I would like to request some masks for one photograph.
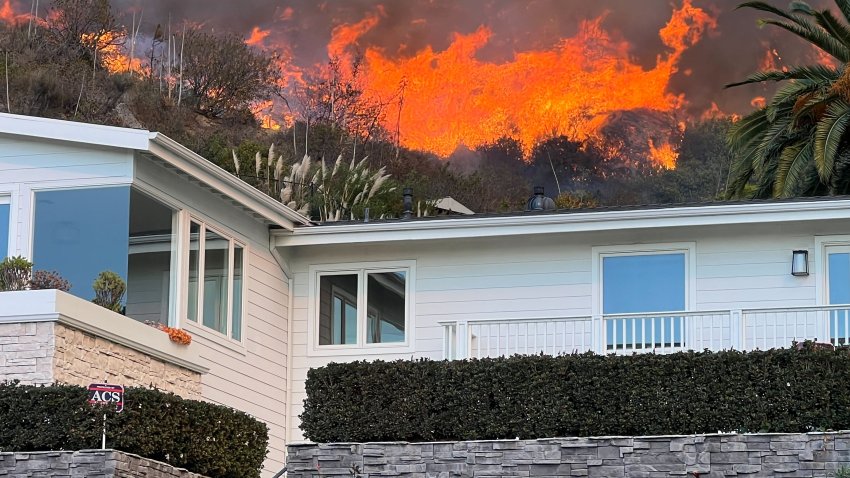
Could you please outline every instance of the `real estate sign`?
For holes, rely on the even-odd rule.
[[[123,411],[124,403],[123,397],[124,393],[124,387],[120,385],[101,383],[93,383],[88,386],[89,398],[87,402],[91,404],[110,405],[115,405],[117,413]]]

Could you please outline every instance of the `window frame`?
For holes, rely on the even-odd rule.
[[[317,356],[362,355],[412,352],[415,344],[415,329],[414,325],[415,311],[415,260],[390,261],[313,265],[309,266],[308,306],[308,325],[307,330],[310,355]],[[367,343],[368,312],[367,307],[368,287],[367,274],[405,272],[405,338],[404,342]],[[320,289],[321,277],[330,275],[356,275],[358,279],[357,288],[357,342],[353,344],[339,344],[319,345]]]
[[[180,290],[182,301],[178,325],[197,334],[222,342],[226,345],[244,346],[246,338],[246,329],[245,312],[249,247],[246,241],[238,239],[220,226],[183,210],[183,224],[180,230],[182,237],[180,243],[182,247],[181,256],[182,267],[181,274],[185,279],[185,285],[181,285]],[[216,329],[204,325],[204,311],[206,259],[206,231],[211,232],[228,241],[227,258],[227,279],[226,284],[227,300],[226,331],[222,333]],[[197,322],[189,319],[188,315],[190,296],[189,292],[190,284],[189,257],[191,249],[191,235],[190,230],[192,222],[199,225],[198,251],[197,306]],[[234,292],[235,260],[234,251],[237,246],[242,248],[242,271],[240,311],[240,339],[233,339],[233,302]]]
[[[593,259],[592,264],[592,315],[601,317],[605,315],[603,307],[604,298],[603,281],[603,262],[605,257],[648,255],[685,254],[685,311],[656,311],[660,313],[673,312],[687,312],[695,310],[696,300],[696,242],[677,242],[675,243],[638,244],[630,245],[600,246],[592,248]],[[655,312],[646,312],[650,314]]]
[[[814,236],[814,268],[811,263],[810,268],[811,274],[807,277],[799,277],[795,280],[803,282],[815,281],[816,297],[816,304],[821,306],[830,305],[835,305],[829,303],[829,285],[828,262],[828,255],[831,249],[850,247],[850,235],[827,235],[827,236]],[[802,244],[796,249],[803,249],[807,250],[811,246]],[[789,248],[789,263],[791,258]]]
[[[0,205],[9,205],[9,215],[7,227],[7,251],[0,250],[0,260],[6,257],[11,257],[16,255],[17,245],[14,239],[16,236],[16,212],[15,208],[16,204],[15,191],[0,189]]]

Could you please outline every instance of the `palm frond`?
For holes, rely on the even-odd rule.
[[[814,158],[821,181],[828,184],[832,181],[833,177],[836,154],[850,122],[850,105],[842,99],[837,99],[828,106],[825,114],[820,120],[817,125],[814,138]]]
[[[774,184],[773,196],[778,197],[791,197],[799,188],[799,183],[802,178],[802,173],[809,164],[813,163],[813,142],[806,139],[797,141],[795,144],[790,145],[783,150],[778,159],[776,173],[776,180]]]
[[[757,72],[750,75],[742,81],[728,84],[723,87],[730,88],[743,85],[771,81],[777,82],[787,80],[807,80],[821,84],[825,84],[837,80],[840,74],[836,69],[823,65],[811,65],[791,68],[787,71],[777,70],[770,70]]]
[[[790,32],[808,41],[845,64],[850,58],[850,50],[846,45],[836,38],[829,34],[829,32],[806,20],[797,18],[792,22],[787,22],[769,19],[765,20],[761,20],[761,24],[773,25]]]
[[[771,13],[786,19],[794,21],[794,17],[787,12],[771,5],[765,2],[757,1],[752,1],[748,2],[745,2],[737,6],[736,9],[748,8],[766,12]]]
[[[850,1],[846,0],[835,0],[835,2],[840,11],[841,11],[845,21],[850,22]]]

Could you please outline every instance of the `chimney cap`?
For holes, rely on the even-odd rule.
[[[527,200],[526,211],[534,211],[555,210],[557,207],[553,199],[545,196],[544,193],[544,188],[540,186],[533,187],[534,195]]]

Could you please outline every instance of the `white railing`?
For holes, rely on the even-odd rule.
[[[810,340],[841,345],[850,344],[850,305],[829,306],[635,314],[553,318],[531,318],[440,322],[444,329],[444,349],[446,358],[476,358],[525,354],[542,354],[556,355],[591,351],[602,354],[669,353],[690,350],[750,350],[789,347],[792,343]]]

